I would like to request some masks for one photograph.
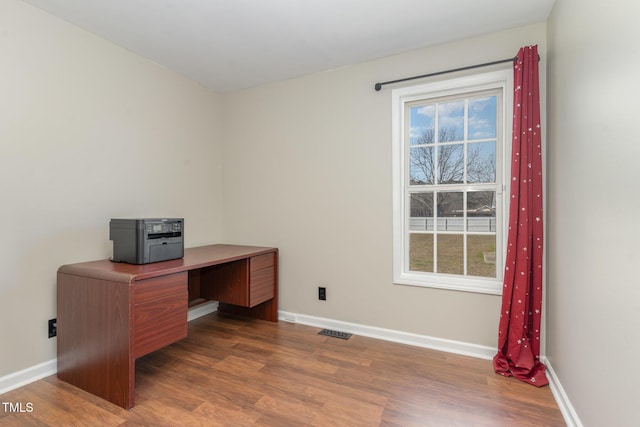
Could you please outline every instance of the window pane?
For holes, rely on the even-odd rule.
[[[463,241],[463,235],[458,235],[438,234],[437,243],[437,272],[441,273],[456,274],[464,274]]]
[[[462,141],[464,137],[464,101],[457,101],[455,102],[444,103],[438,105],[438,142]]]
[[[496,138],[496,96],[482,98],[469,100],[468,107],[468,139],[471,140]]]
[[[472,232],[496,232],[496,214],[495,205],[496,191],[476,191],[467,193],[467,231]]]
[[[427,105],[425,106],[418,106],[410,108],[410,145],[425,144],[434,144],[434,127],[435,105]]]
[[[495,278],[496,276],[496,235],[467,235],[467,275]]]
[[[410,230],[415,231],[433,231],[433,195],[432,191],[427,193],[414,193],[410,195]]]
[[[463,213],[463,192],[437,192],[437,216],[439,220],[456,217],[462,221]],[[446,231],[458,231],[456,230],[443,230]]]
[[[433,184],[434,174],[434,147],[430,147],[413,147],[410,151],[410,185],[418,185]]]
[[[411,271],[432,272],[434,271],[433,266],[433,262],[434,258],[433,253],[433,234],[416,234],[412,233],[410,236],[410,264],[409,268]]]
[[[496,178],[496,145],[495,141],[473,143],[469,143],[467,147],[468,151],[467,156],[467,182],[472,183],[488,183],[495,182]]]
[[[462,183],[464,175],[464,144],[454,144],[452,145],[442,145],[438,146],[438,184],[449,184]]]

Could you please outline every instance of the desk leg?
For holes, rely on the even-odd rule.
[[[131,310],[129,284],[58,273],[57,294],[57,374],[58,378],[129,410],[134,406],[135,369],[135,359],[133,353],[133,334],[130,334]]]

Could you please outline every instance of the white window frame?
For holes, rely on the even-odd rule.
[[[513,83],[513,73],[510,68],[486,73],[440,81],[392,90],[392,129],[393,223],[393,284],[419,286],[500,295],[502,291],[502,281],[504,265],[504,249],[507,243],[508,201],[512,133]],[[409,136],[405,139],[405,105],[411,102],[458,95],[492,89],[502,89],[502,113],[501,117],[502,149],[496,148],[496,162],[502,169],[497,178],[496,187],[497,196],[496,211],[500,217],[496,224],[496,278],[484,278],[434,273],[426,273],[409,270],[408,220],[405,216],[409,210],[408,171],[408,149],[410,145]]]

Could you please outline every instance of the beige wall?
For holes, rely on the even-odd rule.
[[[224,225],[227,241],[275,245],[281,249],[280,308],[286,311],[495,347],[500,304],[498,296],[396,285],[392,285],[391,94],[390,87],[376,93],[372,87],[376,82],[512,57],[524,45],[537,44],[545,56],[546,26],[541,24],[418,51],[225,95],[224,102],[225,143],[224,150]],[[318,285],[327,286],[327,301],[317,301]]]
[[[639,372],[636,365],[640,357],[640,282],[638,278],[640,228],[637,223],[640,204],[637,185],[640,181],[638,129],[640,82],[640,29],[638,22],[640,3],[630,0],[604,3],[593,0],[558,0],[548,23],[549,48],[548,65],[549,92],[548,163],[549,200],[547,247],[548,270],[547,293],[547,355],[584,426],[623,426],[638,425]]]
[[[221,237],[221,180],[219,99],[207,90],[171,72],[16,0],[1,0],[0,11],[0,221],[2,225],[0,253],[0,377],[54,359],[56,355],[56,339],[47,339],[47,320],[56,316],[55,273],[61,264],[109,257],[111,253],[107,222],[113,217],[162,216],[185,216],[186,244],[192,246],[219,241]]]

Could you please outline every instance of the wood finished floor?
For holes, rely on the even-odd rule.
[[[136,367],[136,406],[129,412],[50,376],[0,396],[0,401],[33,405],[31,412],[9,412],[0,405],[0,425],[5,426],[301,426],[510,426],[565,426],[564,421],[548,387],[538,388],[493,373],[490,361],[446,353],[354,335],[348,340],[318,335],[318,328],[284,322],[274,323],[228,317],[215,313],[190,322],[188,338],[137,360]]]

